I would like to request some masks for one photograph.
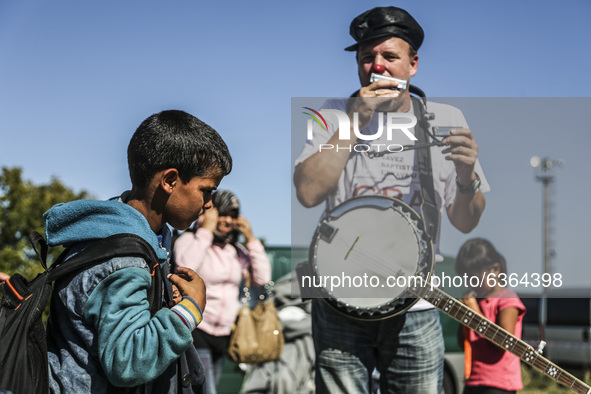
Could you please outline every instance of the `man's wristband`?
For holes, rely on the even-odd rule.
[[[481,183],[480,177],[479,177],[478,173],[475,173],[476,177],[476,179],[466,186],[460,184],[458,177],[456,175],[456,184],[459,191],[463,194],[473,194],[477,193],[480,189]]]

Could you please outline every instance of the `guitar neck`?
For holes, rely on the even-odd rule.
[[[437,288],[433,288],[426,280],[425,285],[420,287],[412,287],[408,289],[413,293],[426,300],[461,324],[472,329],[477,333],[502,349],[510,352],[520,358],[524,362],[548,376],[560,384],[579,394],[591,394],[591,387],[548,360],[536,351],[533,347],[469,308],[464,304]]]

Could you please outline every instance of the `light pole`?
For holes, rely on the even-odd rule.
[[[537,168],[537,173],[536,178],[543,183],[543,261],[544,273],[552,275],[552,260],[555,254],[553,247],[553,218],[552,213],[553,203],[552,198],[553,191],[552,184],[555,177],[555,173],[554,169],[563,165],[564,161],[560,159],[557,160],[547,157],[541,159],[537,156],[533,156],[530,160],[531,167]]]

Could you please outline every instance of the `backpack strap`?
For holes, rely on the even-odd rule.
[[[44,269],[47,270],[47,264],[48,246],[46,241],[42,235],[35,231],[29,235],[29,239],[34,250]]]
[[[153,316],[162,306],[162,273],[158,257],[152,246],[142,238],[134,234],[123,233],[125,234],[116,234],[103,239],[98,240],[94,243],[71,257],[66,259],[69,249],[63,252],[47,271],[47,281],[52,282],[64,277],[72,273],[84,270],[117,257],[139,257],[144,259],[150,268],[152,279],[151,285],[148,291],[148,300],[150,304],[150,311]]]
[[[174,299],[173,292],[172,283],[168,279],[168,274],[176,272],[171,272],[171,264],[165,264],[160,267],[159,273],[161,276],[161,281],[163,284],[162,288],[164,293],[164,299],[166,303],[170,303]]]

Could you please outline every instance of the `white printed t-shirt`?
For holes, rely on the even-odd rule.
[[[366,152],[357,152],[353,151],[338,181],[336,189],[326,200],[326,210],[328,211],[354,197],[366,195],[382,195],[399,199],[420,213],[420,206],[422,201],[420,180],[416,150],[406,150],[396,153],[389,153],[379,157],[370,158]],[[456,192],[456,172],[453,162],[445,159],[445,155],[440,152],[446,148],[434,146],[430,148],[436,203],[439,208],[439,223],[441,223],[444,209],[453,203]],[[327,144],[334,133],[338,131],[339,124],[336,115],[323,113],[328,126],[328,130],[321,129],[318,125],[314,125],[312,140],[307,140],[302,152],[295,162],[296,166],[317,152],[322,144]],[[467,123],[461,111],[450,105],[432,102],[427,103],[428,112],[435,114],[435,118],[429,122],[430,126],[468,128]],[[378,150],[377,145],[382,144],[379,149],[383,151],[385,146],[394,144],[411,145],[415,143],[399,130],[392,131],[392,140],[387,140],[386,126],[382,135],[379,139],[371,141],[358,141],[357,144],[369,145],[370,150]],[[335,109],[346,112],[346,99],[328,99],[320,109]],[[367,127],[362,130],[363,134],[375,134],[378,129],[378,116],[376,112]],[[481,179],[481,190],[486,193],[491,189],[477,160],[475,171]],[[419,300],[410,311],[432,308],[432,306],[423,300]],[[433,244],[435,253],[439,254],[439,227],[436,238]],[[360,146],[357,150],[367,150],[368,146]],[[348,149],[348,142],[340,144]],[[414,127],[408,130],[414,135]],[[382,116],[385,123],[386,116]]]

